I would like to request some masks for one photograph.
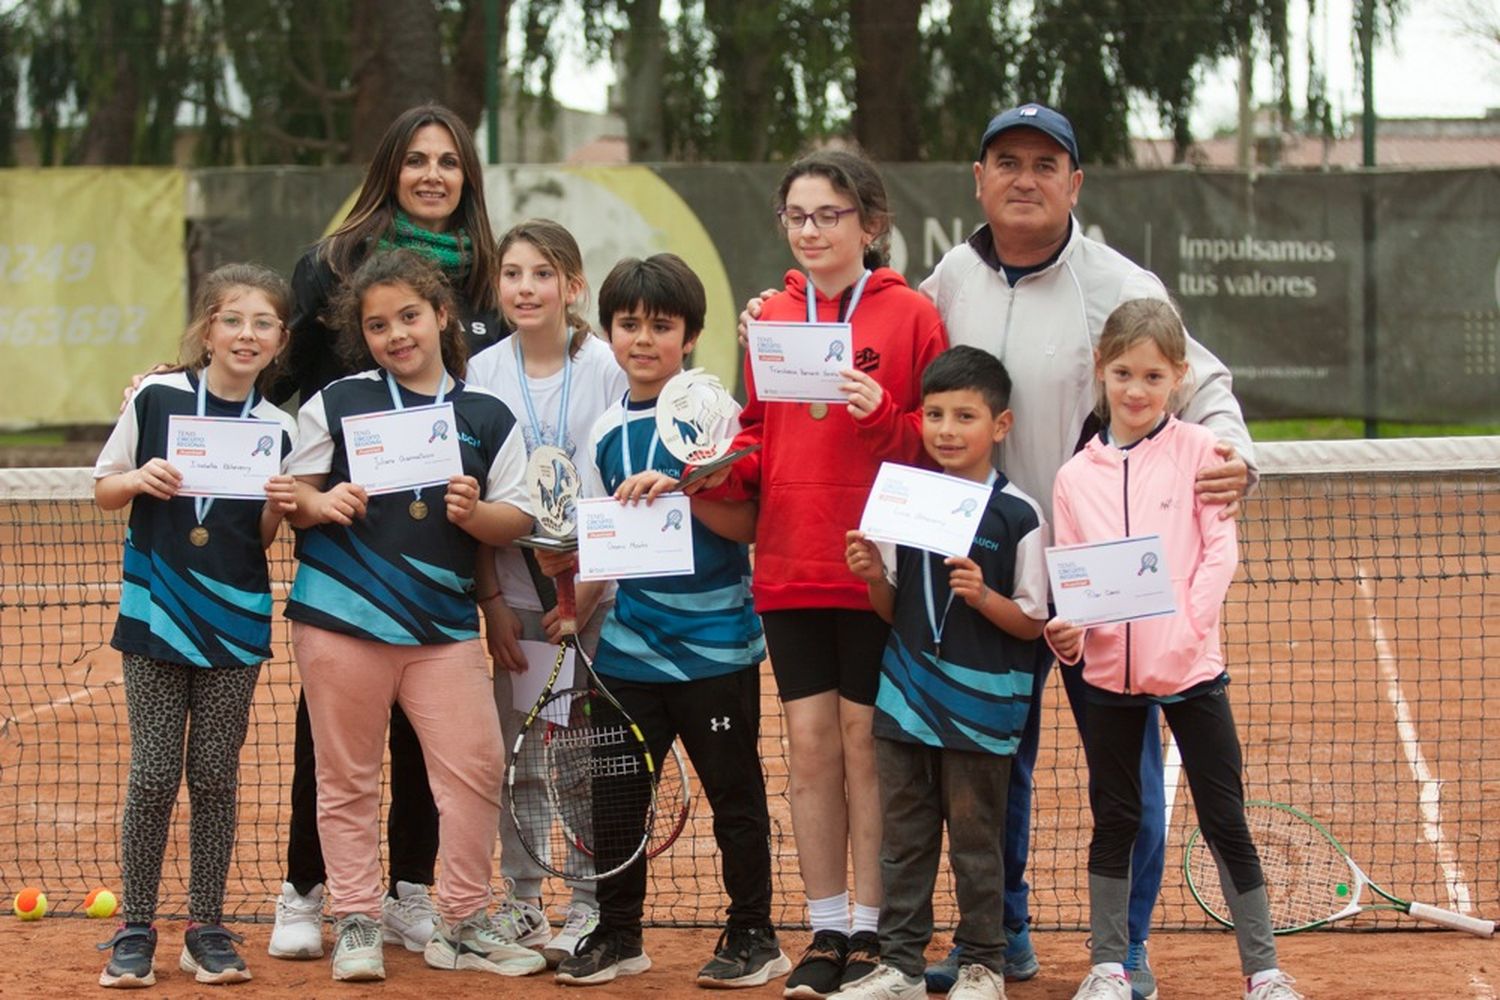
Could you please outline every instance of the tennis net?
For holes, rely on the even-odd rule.
[[[1293,804],[1322,820],[1375,880],[1400,895],[1492,918],[1500,914],[1500,794],[1500,741],[1485,738],[1486,720],[1500,716],[1500,437],[1264,445],[1261,485],[1240,516],[1241,568],[1225,611],[1226,661],[1246,759],[1246,794]],[[108,645],[116,611],[124,514],[103,514],[93,506],[87,469],[0,472],[0,890],[41,885],[57,912],[76,913],[93,885],[119,886],[118,829],[130,752],[119,657]],[[225,907],[229,919],[269,919],[283,874],[297,681],[284,620],[277,619],[273,658],[264,668],[241,765],[239,836]],[[1037,767],[1030,869],[1033,920],[1043,929],[1087,926],[1086,853],[1090,827],[1083,756],[1059,683],[1051,680],[1043,708],[1043,740]],[[659,924],[718,924],[725,906],[708,805],[699,793],[689,827],[670,852],[653,862],[647,919]],[[763,688],[763,749],[772,817],[777,922],[794,926],[805,920],[787,799],[785,743],[769,670]],[[1169,743],[1167,867],[1155,925],[1168,929],[1210,926],[1184,889],[1181,852],[1195,824],[1185,778]],[[186,911],[188,802],[184,789],[176,815],[161,888],[163,915]],[[290,540],[283,536],[271,551],[278,603],[293,573]],[[956,919],[945,865],[935,903],[940,923]]]

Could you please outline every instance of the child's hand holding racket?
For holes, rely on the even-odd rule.
[[[538,565],[545,575],[554,579],[565,576],[571,578],[577,567],[577,557],[575,551],[565,551],[561,552],[544,549],[536,549],[535,553]]]

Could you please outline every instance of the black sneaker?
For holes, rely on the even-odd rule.
[[[849,936],[834,930],[823,930],[815,933],[811,942],[788,977],[783,992],[785,997],[806,1000],[822,1000],[838,990],[850,944]]]
[[[98,945],[98,951],[112,951],[111,957],[99,979],[99,985],[109,988],[140,988],[155,985],[153,962],[158,935],[154,928],[121,926],[110,940]]]
[[[619,976],[640,974],[651,968],[651,961],[644,953],[640,931],[615,930],[602,924],[579,943],[575,954],[565,958],[558,964],[555,978],[557,982],[569,985],[594,985],[611,982]]]
[[[184,945],[179,964],[181,971],[193,974],[197,983],[220,984],[248,981],[252,978],[244,960],[236,951],[233,943],[244,943],[242,937],[217,924],[193,925],[185,933]]]
[[[851,935],[840,981],[839,989],[846,989],[855,985],[874,973],[879,965],[880,957],[878,934],[870,931],[859,931]]]
[[[774,930],[769,927],[731,927],[722,932],[717,944],[714,957],[698,972],[697,985],[709,988],[735,988],[759,986],[786,974],[791,968],[791,962],[780,948]]]

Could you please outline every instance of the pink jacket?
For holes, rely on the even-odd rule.
[[[1235,520],[1221,520],[1222,506],[1201,503],[1193,492],[1197,471],[1224,461],[1214,452],[1215,434],[1204,427],[1172,419],[1126,452],[1093,438],[1059,470],[1054,487],[1055,544],[1066,545],[1159,533],[1179,608],[1176,615],[1088,628],[1084,640],[1084,679],[1093,686],[1117,693],[1170,696],[1218,676],[1224,668],[1219,635],[1220,610],[1238,564]]]

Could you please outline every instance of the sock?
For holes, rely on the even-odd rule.
[[[1090,910],[1089,922],[1092,939],[1091,959],[1096,969],[1102,965],[1111,965],[1123,970],[1123,962],[1128,952],[1128,912],[1130,889],[1130,877],[1114,878],[1090,872],[1088,877]]]
[[[874,933],[878,930],[879,907],[862,904],[855,902],[853,907],[852,928],[853,933],[867,932]]]
[[[837,931],[846,935],[850,934],[849,911],[849,895],[847,891],[836,895],[807,901],[809,922],[814,933],[824,930]]]

